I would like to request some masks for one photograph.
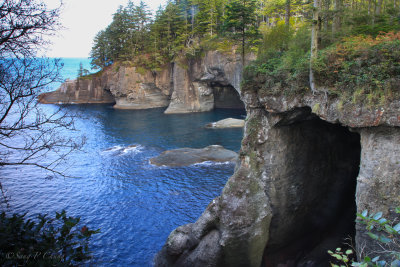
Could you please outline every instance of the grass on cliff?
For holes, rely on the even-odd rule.
[[[379,33],[375,38],[369,35],[361,35],[344,38],[340,41],[320,51],[318,59],[313,62],[313,66],[318,87],[328,91],[330,95],[337,96],[343,101],[348,101],[365,104],[369,106],[381,106],[392,100],[400,98],[400,32]],[[272,49],[267,51],[245,70],[243,90],[252,90],[256,87],[260,96],[285,95],[297,95],[309,92],[309,32],[305,29],[300,29],[297,33],[288,37],[287,44],[287,51]]]

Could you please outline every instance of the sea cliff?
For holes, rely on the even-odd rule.
[[[376,256],[377,241],[372,240],[366,233],[365,226],[360,223],[355,224],[356,213],[366,209],[372,212],[382,211],[385,218],[394,219],[396,215],[394,208],[400,205],[400,163],[398,159],[400,154],[400,99],[392,99],[384,106],[370,106],[354,101],[345,101],[336,95],[329,95],[322,87],[313,93],[309,90],[299,94],[286,95],[284,90],[268,97],[260,89],[266,82],[254,79],[244,85],[241,92],[247,113],[244,135],[235,173],[228,181],[221,194],[213,200],[196,222],[179,227],[170,234],[164,246],[155,259],[155,266],[279,266],[326,266],[330,260],[327,250],[342,246],[345,237],[355,237],[355,247],[365,255]]]
[[[240,56],[234,53],[223,53],[215,51],[210,51],[200,58],[194,59],[187,59],[167,64],[158,71],[152,71],[122,63],[117,63],[105,68],[101,72],[66,82],[56,91],[40,95],[39,99],[40,103],[107,103],[115,101],[115,108],[128,109],[141,109],[166,107],[166,113],[183,113],[209,111],[215,108],[244,108],[244,104],[240,99],[240,87],[243,68],[243,63]],[[246,62],[250,62],[255,56],[250,55],[246,58]]]

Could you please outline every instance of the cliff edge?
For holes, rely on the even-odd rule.
[[[244,135],[235,173],[228,181],[221,194],[213,200],[196,222],[179,227],[170,234],[163,248],[155,258],[155,266],[279,266],[328,266],[330,259],[327,250],[332,250],[342,245],[346,237],[354,238],[357,251],[374,257],[378,244],[368,237],[364,225],[355,224],[356,213],[366,209],[372,212],[382,211],[385,217],[392,220],[396,216],[394,208],[400,205],[400,127],[400,99],[392,99],[383,106],[370,106],[354,101],[345,101],[336,95],[331,95],[322,88],[313,93],[309,90],[299,94],[288,95],[284,92],[268,95],[261,89],[266,83],[262,80],[253,79],[242,88],[242,98],[246,106],[247,116]]]

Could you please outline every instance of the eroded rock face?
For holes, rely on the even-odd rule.
[[[243,65],[240,55],[234,54],[224,54],[214,51],[209,51],[202,59],[189,61],[184,65],[175,63],[173,69],[173,93],[171,98],[171,102],[165,113],[178,113],[199,112],[212,110],[214,107],[221,108],[245,108],[240,98],[240,85],[242,77]],[[246,63],[254,59],[254,55],[248,55]]]
[[[212,145],[201,149],[187,148],[183,148],[165,151],[160,155],[149,160],[151,163],[158,166],[165,166],[178,167],[187,166],[208,161],[217,162],[235,162],[237,158],[237,153],[226,149],[219,145]]]
[[[201,255],[210,255],[211,251],[219,252],[202,260],[204,266],[260,266],[262,262],[267,266],[277,266],[282,263],[291,266],[323,266],[328,263],[326,250],[334,249],[342,244],[342,237],[356,233],[356,247],[370,254],[376,246],[365,234],[363,225],[354,225],[355,213],[369,208],[370,212],[383,211],[385,218],[394,218],[393,208],[400,205],[400,160],[400,106],[398,101],[390,103],[384,108],[371,109],[351,103],[339,105],[337,99],[327,96],[323,93],[290,98],[285,96],[266,98],[258,94],[257,90],[245,90],[242,97],[245,101],[248,116],[237,167],[233,176],[229,179],[220,196],[213,200],[199,219],[194,223],[185,226],[185,231],[172,232],[167,242],[155,259],[156,266],[194,266]],[[214,239],[210,243],[208,237],[210,233]]]
[[[203,58],[168,64],[163,67],[161,71],[153,72],[135,67],[117,64],[105,68],[102,72],[85,77],[76,81],[65,82],[57,91],[44,94],[39,97],[40,103],[105,103],[116,102],[114,108],[127,109],[141,109],[167,107],[165,113],[184,113],[209,111],[215,108],[245,108],[240,98],[240,84],[243,66],[240,56],[233,54],[224,54],[217,52],[208,52]],[[248,56],[247,62],[255,57]]]
[[[78,104],[91,103],[114,103],[115,99],[110,92],[103,89],[99,84],[99,80],[85,80],[76,81],[78,80],[67,81],[61,85],[59,89],[55,91],[46,93],[39,95],[38,100],[40,103],[47,104],[72,103]]]

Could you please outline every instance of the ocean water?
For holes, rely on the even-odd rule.
[[[98,71],[99,70],[93,69],[92,70],[91,63],[90,65],[91,60],[87,58],[60,58],[61,62],[63,65],[61,72],[60,72],[62,80],[71,79],[75,79],[77,78],[81,62],[82,64],[83,69],[85,69],[90,73],[94,73]],[[53,90],[58,88],[61,84],[61,82],[59,83],[55,83],[50,86],[47,90]]]
[[[67,105],[65,110],[80,114],[76,121],[77,132],[64,131],[65,136],[86,136],[87,142],[82,151],[74,153],[62,167],[67,174],[76,178],[59,178],[48,179],[48,173],[29,167],[0,169],[1,181],[10,199],[11,212],[25,213],[31,217],[38,213],[50,213],[66,209],[68,215],[81,216],[81,220],[92,229],[100,228],[101,233],[93,236],[90,247],[93,253],[93,258],[88,264],[95,266],[151,266],[155,253],[160,250],[170,232],[178,226],[195,221],[201,214],[212,199],[219,195],[228,178],[233,174],[234,165],[230,163],[215,164],[208,163],[176,168],[154,166],[149,163],[149,159],[169,149],[185,147],[201,148],[209,145],[218,144],[235,151],[239,150],[242,137],[242,129],[229,129],[219,130],[205,129],[204,125],[227,117],[244,118],[244,111],[219,109],[211,112],[173,115],[164,115],[162,109],[140,110],[115,110],[109,105]],[[80,63],[84,59],[66,59],[64,73],[66,78],[75,78]],[[51,112],[57,109],[57,105],[43,105],[44,112]]]

